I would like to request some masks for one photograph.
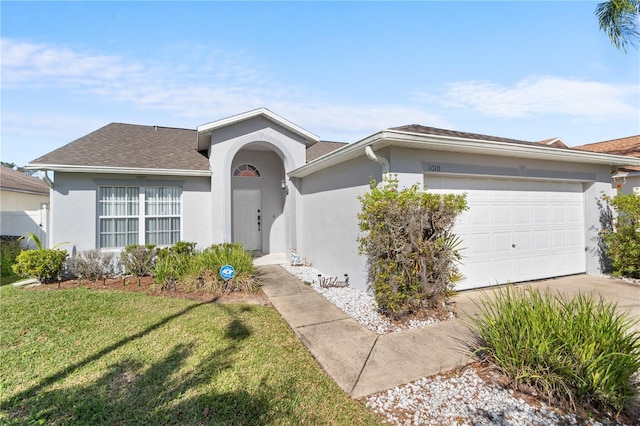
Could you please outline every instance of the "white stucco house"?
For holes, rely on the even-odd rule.
[[[179,240],[194,241],[201,248],[224,241],[241,242],[249,249],[264,253],[288,253],[291,247],[321,271],[340,277],[349,273],[351,286],[366,290],[366,259],[357,252],[359,196],[368,191],[371,176],[380,182],[384,171],[397,175],[401,186],[419,185],[429,191],[467,192],[470,208],[455,225],[464,242],[462,271],[466,277],[458,287],[464,289],[579,273],[599,274],[596,236],[599,228],[599,212],[596,201],[601,193],[611,193],[610,173],[613,167],[640,166],[640,159],[576,150],[552,144],[536,143],[413,125],[384,130],[350,144],[321,141],[316,135],[264,108],[201,125],[196,130],[112,123],[31,162],[27,168],[53,172],[50,242],[70,241],[75,250],[99,249],[116,250],[133,243],[171,244]]]
[[[27,175],[7,167],[0,167],[0,235],[10,237],[25,237],[29,231],[37,236],[43,244],[46,244],[47,238],[49,195],[50,189],[44,181],[36,177]],[[25,240],[24,244],[28,244]]]
[[[640,158],[640,135],[633,136],[583,145],[575,147],[577,149],[588,151]],[[636,166],[621,167],[613,171],[612,176],[612,182],[615,191],[621,194],[640,194],[640,167]]]

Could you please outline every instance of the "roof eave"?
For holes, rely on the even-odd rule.
[[[289,173],[293,177],[304,177],[328,167],[356,157],[365,155],[363,147],[370,146],[374,149],[378,149],[395,146],[418,149],[467,153],[473,154],[535,159],[550,161],[567,162],[616,166],[631,166],[640,165],[640,158],[636,158],[569,149],[555,148],[533,144],[529,145],[485,140],[466,139],[447,136],[423,134],[390,130],[384,130],[362,140],[321,157]]]
[[[20,193],[32,195],[36,195],[49,196],[49,194],[48,189],[46,192],[27,190],[8,187],[0,187],[0,191],[6,191]]]
[[[56,164],[47,164],[29,163],[24,168],[28,170],[47,170],[56,172],[87,173],[122,174],[176,176],[211,176],[211,170],[206,170],[169,169],[141,168],[120,167],[100,166],[72,165]]]

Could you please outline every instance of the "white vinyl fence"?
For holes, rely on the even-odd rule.
[[[27,236],[27,231],[35,234],[40,240],[44,247],[48,247],[47,235],[48,223],[48,210],[44,207],[43,209],[31,211],[6,211],[0,212],[0,235],[5,236]],[[35,244],[29,240],[29,248],[35,248]]]

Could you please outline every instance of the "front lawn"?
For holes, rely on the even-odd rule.
[[[347,395],[327,376],[275,310],[267,307],[239,304],[220,304],[113,291],[98,291],[85,289],[36,291],[5,286],[0,289],[0,309],[3,315],[0,330],[1,404],[0,423],[9,425],[44,424],[64,425],[199,424],[381,424],[380,419]]]

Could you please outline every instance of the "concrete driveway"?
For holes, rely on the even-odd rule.
[[[265,265],[257,267],[265,294],[324,369],[344,391],[357,398],[392,388],[425,377],[462,366],[472,361],[469,348],[474,339],[466,323],[469,315],[477,315],[479,302],[483,295],[490,296],[495,288],[462,292],[453,299],[458,304],[459,318],[417,329],[383,335],[377,335],[358,323],[322,296],[277,265]],[[523,284],[540,289],[548,289],[570,296],[580,293],[599,295],[617,304],[619,308],[640,319],[640,286],[620,281],[585,274]]]
[[[580,274],[533,282],[517,284],[515,286],[521,288],[527,286],[542,292],[547,291],[556,292],[570,298],[580,293],[589,294],[597,298],[601,297],[610,302],[617,304],[618,309],[626,312],[640,321],[640,285],[605,277]],[[478,310],[476,304],[483,295],[487,296],[505,286],[500,286],[479,290],[464,291],[454,298],[460,310],[472,315],[478,315]],[[635,325],[635,329],[640,330],[640,322]]]

